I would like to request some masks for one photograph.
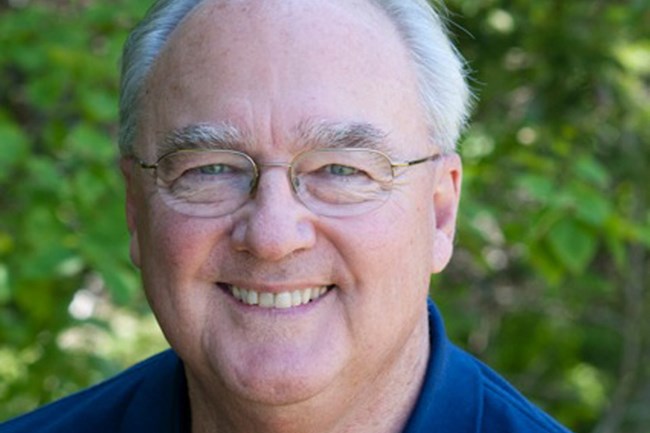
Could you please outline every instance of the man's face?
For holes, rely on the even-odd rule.
[[[389,200],[376,211],[353,217],[325,217],[314,214],[297,200],[288,181],[286,167],[263,167],[257,192],[247,203],[229,215],[212,218],[188,217],[172,210],[161,200],[151,173],[125,163],[133,260],[141,269],[147,296],[167,338],[185,362],[190,385],[261,403],[286,404],[321,395],[351,396],[408,357],[427,356],[426,301],[430,273],[440,271],[449,259],[458,192],[460,166],[456,157],[445,157],[441,161],[414,166],[398,177]],[[402,44],[385,16],[363,1],[284,1],[272,2],[205,2],[175,31],[147,83],[136,153],[149,163],[159,157],[161,137],[177,129],[200,123],[233,125],[248,137],[242,148],[258,162],[286,162],[306,146],[298,132],[302,125],[326,122],[368,124],[386,133],[385,141],[394,159],[405,160],[427,156],[437,150],[429,141],[416,90],[414,72]],[[325,288],[328,292],[309,303],[285,309],[246,305],[232,295],[233,286],[262,294],[302,291],[308,288]]]

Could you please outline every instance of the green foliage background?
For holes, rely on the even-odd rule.
[[[474,119],[460,146],[465,175],[456,254],[448,271],[432,280],[432,294],[445,313],[452,338],[503,373],[525,393],[577,432],[645,433],[650,422],[650,303],[648,296],[650,277],[650,7],[648,0],[598,1],[448,0],[446,16],[461,51],[468,60],[478,99]],[[127,31],[144,12],[149,2],[130,0],[0,1],[0,421],[96,382],[165,346],[140,290],[138,277],[128,258],[128,240],[123,213],[123,194],[115,146],[118,58]]]

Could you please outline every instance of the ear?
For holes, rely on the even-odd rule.
[[[140,251],[137,228],[137,201],[135,188],[134,169],[134,162],[131,158],[125,157],[120,158],[120,168],[124,178],[126,193],[126,219],[127,225],[130,235],[130,256],[133,263],[136,267],[140,268]]]
[[[452,256],[457,214],[460,198],[462,174],[462,167],[459,155],[455,154],[443,155],[437,164],[435,178],[436,182],[433,199],[436,226],[434,232],[432,266],[432,273],[439,273],[447,266]]]

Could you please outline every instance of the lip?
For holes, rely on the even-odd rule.
[[[230,297],[244,307],[253,307],[270,310],[291,310],[308,305],[313,304],[325,296],[331,291],[337,287],[333,284],[304,286],[299,288],[291,288],[287,286],[267,288],[261,290],[252,288],[246,285],[237,285],[224,282],[220,282],[216,284]]]

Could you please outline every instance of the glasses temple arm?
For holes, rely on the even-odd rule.
[[[433,155],[413,160],[401,162],[397,162],[391,163],[392,168],[404,167],[408,167],[429,161],[434,161],[440,158],[441,154],[438,153]]]
[[[151,169],[155,170],[157,169],[159,164],[157,162],[150,164],[140,159],[136,156],[129,157],[143,169]]]

